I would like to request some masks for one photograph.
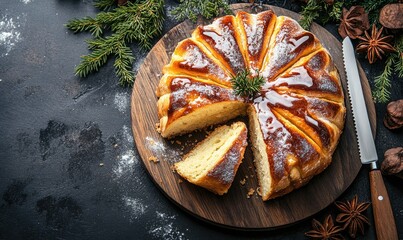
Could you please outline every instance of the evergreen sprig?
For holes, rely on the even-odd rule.
[[[395,45],[396,53],[395,57],[396,61],[394,68],[395,66],[395,71],[399,78],[403,78],[403,34],[401,34],[398,39],[397,38]]]
[[[196,22],[198,15],[200,15],[207,19],[210,19],[214,17],[219,16],[222,10],[225,14],[230,14],[232,13],[226,0],[180,0],[179,6],[172,10],[171,13],[177,20],[181,21],[186,19],[190,19],[191,21]]]
[[[300,24],[303,28],[309,30],[310,27],[313,21],[317,21],[319,23],[323,25],[329,22],[337,22],[340,20],[342,13],[342,9],[345,8],[349,9],[351,6],[360,5],[364,7],[369,16],[369,21],[371,25],[378,23],[379,16],[380,10],[383,6],[389,3],[397,2],[397,0],[369,0],[365,1],[359,0],[352,0],[348,1],[340,0],[335,0],[332,5],[327,4],[325,0],[308,0],[307,4],[302,7],[301,15]]]
[[[116,2],[115,0],[97,0],[94,2],[94,6],[98,8],[100,10],[105,11],[110,10],[115,6]]]
[[[250,74],[250,71],[246,70],[245,70],[240,72],[236,75],[234,77],[233,75],[231,80],[232,86],[236,95],[240,96],[249,97],[253,97],[255,93],[259,92],[261,87],[264,83],[264,78],[260,75],[254,76],[253,78]]]
[[[89,54],[81,57],[82,60],[75,70],[76,74],[81,77],[85,77],[89,74],[96,71],[105,64],[110,56],[115,56],[114,68],[121,85],[132,85],[134,80],[134,72],[131,70],[134,59],[133,53],[127,44],[134,42],[138,42],[141,48],[148,49],[152,47],[151,40],[162,33],[163,17],[163,0],[145,0],[141,1],[127,2],[126,6],[119,6],[108,12],[100,12],[94,18],[88,17],[80,19],[74,19],[68,22],[66,27],[75,32],[89,31],[93,35],[93,39],[87,41],[88,47],[92,52]],[[98,0],[95,4],[102,9],[109,7],[114,7],[112,1],[104,0]],[[111,31],[110,35],[103,37],[105,31]]]
[[[336,21],[340,19],[342,12],[343,1],[336,1],[331,5],[327,4],[324,0],[308,0],[307,4],[302,8],[301,17],[299,23],[304,29],[309,30],[310,27],[313,21],[317,20],[320,24],[325,24],[331,21]]]
[[[390,97],[391,80],[394,71],[400,79],[403,77],[403,61],[402,57],[403,51],[403,35],[400,35],[396,40],[394,46],[396,52],[389,55],[385,63],[385,67],[383,71],[379,76],[375,77],[375,88],[373,94],[375,101],[381,103],[385,103],[389,101]]]
[[[393,72],[393,68],[392,68],[394,60],[394,58],[391,54],[387,59],[386,61],[384,70],[381,75],[377,76],[374,81],[375,83],[375,90],[373,91],[373,95],[376,102],[379,102],[384,103],[388,101],[390,97],[390,92],[389,90],[391,86],[390,79],[392,76]]]

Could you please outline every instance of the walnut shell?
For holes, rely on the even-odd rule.
[[[397,129],[403,126],[403,99],[401,99],[396,101],[390,102],[387,106],[387,112],[384,118],[384,125],[389,129]]]
[[[398,147],[387,150],[384,155],[384,160],[381,165],[381,170],[383,174],[388,175],[394,175],[403,179],[403,147]]]
[[[388,4],[383,7],[380,12],[379,20],[382,25],[387,28],[394,29],[402,29],[403,27],[403,3],[395,3],[393,4]]]

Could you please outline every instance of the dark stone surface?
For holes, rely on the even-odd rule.
[[[0,4],[0,33],[6,40],[0,40],[0,239],[221,239],[225,238],[244,239],[305,239],[303,233],[310,229],[310,218],[290,227],[268,232],[242,232],[218,228],[198,220],[182,211],[168,200],[153,184],[142,166],[133,143],[130,126],[130,88],[118,87],[113,67],[110,62],[98,72],[83,80],[73,75],[73,69],[87,49],[84,41],[90,34],[72,34],[63,25],[70,19],[96,14],[90,0],[3,0]],[[403,132],[391,132],[384,127],[381,121],[385,113],[385,104],[376,104],[378,123],[376,143],[379,157],[382,161],[384,151],[392,147],[403,146]],[[391,177],[385,177],[399,231],[399,238],[403,239],[403,199],[402,180]],[[363,167],[356,179],[339,200],[350,199],[357,193],[361,201],[369,201],[368,167]],[[372,85],[375,76],[381,72],[382,64],[370,65],[361,57],[361,61]],[[296,11],[300,10],[298,2],[284,0],[265,2]],[[402,81],[396,77],[393,82],[392,101],[403,97]],[[138,68],[146,54],[133,44],[136,59],[134,70]],[[327,214],[336,214],[335,206],[330,206],[313,217],[322,221]],[[164,28],[165,33],[178,23],[168,15]],[[363,239],[375,239],[374,227],[369,227]],[[327,25],[327,29],[338,37],[336,25]],[[166,1],[167,11],[176,5],[177,1]],[[366,211],[373,225],[372,210]]]

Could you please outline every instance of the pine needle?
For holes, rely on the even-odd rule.
[[[403,78],[403,35],[399,35],[401,36],[396,40],[395,47],[396,51],[395,64],[394,69],[395,67],[395,72],[396,72],[399,78]]]
[[[135,59],[131,50],[127,45],[133,42],[137,42],[142,48],[147,49],[151,48],[153,39],[157,36],[161,34],[164,19],[163,16],[163,0],[145,0],[143,1],[127,2],[126,6],[119,6],[108,12],[100,12],[94,18],[88,17],[69,21],[66,27],[75,32],[80,32],[87,31],[91,32],[94,38],[87,41],[88,49],[93,51],[89,54],[81,57],[81,61],[75,70],[76,74],[81,77],[86,77],[91,73],[96,71],[107,62],[110,56],[114,56],[115,60],[114,65],[116,74],[119,78],[120,85],[132,85],[134,81],[134,73],[132,70],[132,65]],[[108,6],[112,7],[114,3],[108,0],[99,0],[95,3],[98,8],[104,9]],[[106,29],[112,32],[110,36],[103,36]]]
[[[309,30],[312,23],[318,16],[319,18],[319,13],[322,8],[320,4],[319,6],[318,0],[308,0],[307,5],[303,7],[301,14],[302,16],[299,22],[302,28]]]
[[[198,15],[200,15],[207,19],[210,19],[219,16],[222,10],[225,14],[230,14],[232,13],[226,0],[180,0],[179,6],[172,10],[171,13],[178,21],[182,21],[186,19],[190,19],[191,21],[196,22]]]
[[[94,2],[94,6],[100,10],[104,11],[111,10],[115,4],[117,2],[114,0],[97,0]]]
[[[390,80],[392,76],[393,71],[392,68],[394,60],[394,59],[393,55],[390,55],[387,59],[385,64],[385,68],[381,75],[375,77],[375,90],[373,91],[373,95],[376,102],[382,103],[386,103],[389,100],[390,96],[390,92],[389,90],[391,86],[391,84]]]

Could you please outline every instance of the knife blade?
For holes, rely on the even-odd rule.
[[[343,41],[343,56],[347,79],[348,96],[349,95],[358,144],[360,159],[363,164],[370,164],[371,168],[370,174],[371,198],[373,207],[374,219],[377,237],[379,239],[398,239],[397,231],[395,222],[387,191],[382,178],[380,171],[377,167],[376,161],[378,160],[375,144],[372,134],[367,111],[356,60],[353,46],[349,37],[346,37]]]

